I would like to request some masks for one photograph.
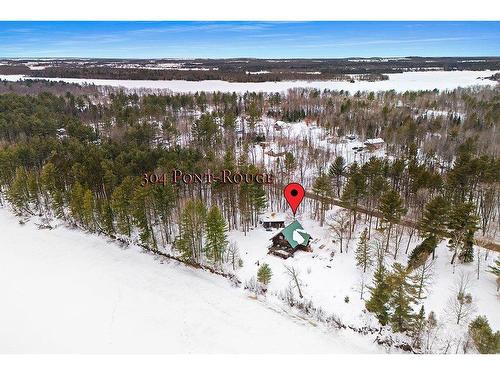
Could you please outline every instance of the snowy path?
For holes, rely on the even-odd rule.
[[[224,279],[174,263],[162,264],[151,255],[141,253],[135,248],[123,249],[105,239],[60,227],[53,230],[38,230],[34,225],[36,218],[22,227],[8,210],[0,209],[0,353],[188,353],[238,352],[277,353],[371,353],[384,351],[368,339],[347,331],[327,333],[305,322],[295,321],[245,297],[242,291],[231,287]]]

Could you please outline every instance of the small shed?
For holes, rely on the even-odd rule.
[[[295,251],[299,250],[311,252],[310,242],[312,238],[304,229],[300,223],[296,220],[295,220],[277,234],[271,238],[272,244],[269,248],[268,254],[272,254],[285,259],[294,255]]]
[[[371,139],[367,139],[364,143],[364,145],[368,147],[369,149],[374,150],[379,149],[383,147],[385,143],[383,139],[381,138],[375,138]]]
[[[284,228],[285,226],[285,218],[283,214],[273,213],[268,213],[260,217],[260,222],[263,226],[263,227],[267,229],[270,228]]]

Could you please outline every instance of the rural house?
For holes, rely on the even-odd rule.
[[[271,238],[272,244],[269,248],[268,254],[272,254],[285,259],[292,257],[297,250],[312,251],[310,245],[311,236],[306,232],[298,221],[296,219],[277,234]]]

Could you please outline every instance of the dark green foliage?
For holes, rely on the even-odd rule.
[[[478,352],[482,354],[496,354],[500,353],[500,331],[493,332],[490,326],[486,317],[483,316],[479,316],[469,324],[469,334],[471,337]]]
[[[389,322],[389,308],[388,304],[391,293],[390,286],[388,278],[388,274],[384,266],[380,264],[374,274],[374,286],[369,287],[370,293],[370,299],[366,303],[367,310],[375,314],[380,324],[385,325]]]
[[[180,234],[175,243],[177,249],[181,252],[181,256],[186,260],[199,264],[202,260],[204,237],[205,239],[206,217],[207,214],[205,204],[200,200],[188,200],[181,214],[180,230]]]
[[[437,245],[436,237],[433,236],[426,238],[418,245],[413,249],[409,257],[408,262],[408,266],[412,269],[416,269],[426,261],[430,254],[434,252]]]
[[[412,282],[408,272],[400,263],[394,263],[392,272],[389,278],[389,283],[391,292],[388,304],[389,304],[391,311],[390,323],[395,332],[404,332],[410,330],[412,327],[414,315],[412,305],[416,300],[416,290],[415,286]]]
[[[449,228],[450,236],[449,246],[454,252],[454,253],[451,263],[454,263],[456,256],[464,263],[469,263],[473,261],[473,246],[474,234],[478,227],[478,219],[474,212],[475,208],[471,202],[456,204],[453,208],[450,215],[448,227]]]
[[[365,228],[362,233],[359,240],[358,245],[356,249],[356,258],[357,266],[365,272],[373,263],[371,246],[368,239],[368,230]]]
[[[271,269],[268,264],[264,263],[259,268],[257,273],[257,277],[258,281],[265,285],[267,285],[270,281],[272,276],[272,272]]]
[[[428,202],[425,206],[424,212],[419,224],[419,230],[422,236],[427,237],[434,237],[441,240],[447,233],[446,228],[449,211],[449,204],[445,198],[441,196],[437,196]]]
[[[221,266],[223,261],[223,257],[228,244],[227,235],[227,224],[220,210],[217,206],[212,206],[209,210],[206,219],[206,243],[205,250],[207,258],[216,266]]]

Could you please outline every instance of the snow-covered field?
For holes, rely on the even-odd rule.
[[[357,81],[353,83],[345,81],[290,81],[249,83],[229,82],[216,80],[202,81],[192,81],[172,80],[168,81],[156,80],[119,80],[97,79],[61,78],[36,78],[54,81],[62,81],[81,84],[94,84],[100,86],[122,87],[128,89],[137,89],[141,88],[152,89],[166,89],[176,92],[216,91],[227,92],[244,92],[248,91],[263,92],[283,92],[297,87],[338,90],[346,90],[350,92],[363,91],[375,91],[394,90],[399,92],[409,90],[450,90],[460,87],[494,85],[495,81],[484,79],[499,71],[426,71],[424,72],[407,72],[396,74],[388,74],[389,80],[372,82],[364,81]],[[30,78],[20,75],[0,75],[0,80],[16,81],[21,79]]]
[[[172,262],[164,262],[134,247],[122,248],[104,238],[61,227],[50,230],[36,228],[36,217],[23,226],[7,209],[0,209],[0,300],[0,353],[242,353],[379,353],[384,351],[368,338],[349,331],[326,330],[282,309],[250,298],[240,289],[232,287],[226,279]]]

